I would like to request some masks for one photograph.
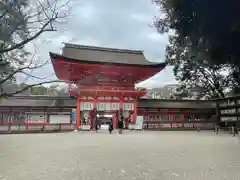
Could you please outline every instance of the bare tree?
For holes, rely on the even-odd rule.
[[[51,80],[47,81],[47,77],[37,77],[33,75],[33,71],[37,69],[42,68],[49,63],[49,60],[43,61],[36,55],[37,48],[34,46],[35,51],[31,52],[26,48],[26,44],[32,43],[42,35],[48,32],[53,32],[57,31],[57,25],[64,22],[68,16],[70,11],[70,0],[4,0],[0,2],[0,98],[4,97],[8,97],[24,91],[31,87],[48,83],[56,82],[56,80]],[[3,88],[9,83],[16,83],[16,79],[20,76],[24,76],[26,81],[29,78],[37,79],[35,84],[30,84],[10,92]]]

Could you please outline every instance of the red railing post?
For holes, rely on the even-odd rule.
[[[134,109],[133,120],[133,124],[137,123],[136,122],[137,116],[137,105],[135,101],[134,105]]]
[[[80,120],[81,122],[80,117],[81,119],[80,109],[81,103],[80,98],[77,98],[77,103],[76,116],[76,129],[78,130],[80,127]]]

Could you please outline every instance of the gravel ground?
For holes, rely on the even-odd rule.
[[[130,132],[126,132],[122,135],[114,134],[110,135],[105,131],[97,133],[93,132],[76,132],[57,134],[0,135],[0,179],[9,180],[94,180],[117,180],[133,180],[131,179],[141,180],[145,179],[152,180],[208,180],[236,180],[240,179],[240,139],[226,134],[222,134],[218,137],[212,132]]]

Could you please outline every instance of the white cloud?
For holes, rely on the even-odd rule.
[[[77,9],[81,10],[81,15],[83,19],[90,20],[95,19],[93,18],[97,15],[95,14],[96,12],[94,6],[81,4],[83,5],[81,9],[81,7],[77,8]],[[76,11],[76,15],[79,15],[79,12]]]
[[[170,67],[166,67],[166,68],[162,70],[162,71],[151,78],[136,85],[137,87],[154,88],[161,87],[168,84],[175,84],[177,83],[173,76],[172,68]]]
[[[167,36],[164,36],[156,32],[152,32],[152,33],[147,34],[147,38],[148,37],[150,41],[160,41],[164,43],[166,42],[166,41],[165,37]]]
[[[143,0],[133,0],[129,1],[125,0],[90,0],[86,1],[83,1],[76,3],[70,16],[67,23],[58,25],[59,32],[54,34],[52,33],[42,36],[41,41],[38,40],[38,43],[46,42],[44,46],[39,53],[43,59],[48,58],[48,52],[51,51],[59,53],[62,46],[62,42],[68,42],[87,45],[112,47],[130,49],[139,49],[143,50],[146,57],[149,61],[160,62],[164,61],[165,48],[168,39],[166,35],[163,36],[158,34],[155,28],[150,27],[149,25],[153,24],[153,17],[159,15],[159,13],[156,6],[149,1]],[[149,80],[140,84],[144,86],[152,86],[156,87],[174,82],[174,79],[171,68],[167,68]],[[52,74],[53,70],[51,66],[47,66],[44,70],[48,74]],[[43,74],[43,70],[39,70],[35,72],[39,75]]]
[[[142,22],[148,22],[152,20],[154,18],[150,16],[145,14],[139,14],[141,13],[138,14],[134,13],[130,15],[130,17],[137,21]]]

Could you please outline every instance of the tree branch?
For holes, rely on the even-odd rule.
[[[40,68],[46,65],[48,65],[46,64],[50,61],[46,61],[46,62],[42,64],[31,66],[32,65],[33,65],[33,59],[35,58],[36,50],[32,57],[28,65],[20,68],[18,68],[12,72],[10,73],[4,78],[0,80],[0,85],[4,84],[4,83],[10,79],[15,75],[18,73],[27,73],[23,71],[26,70],[32,70]]]
[[[65,81],[55,80],[51,80],[53,81],[48,81],[34,84],[30,85],[27,86],[23,88],[12,93],[8,93],[4,92],[0,94],[0,98],[5,98],[13,96],[26,90],[32,87],[41,85],[46,84],[48,84],[56,82],[60,83],[63,82],[65,83]]]
[[[6,48],[0,49],[0,54],[3,53],[5,53],[11,51],[15,49],[17,49],[23,46],[31,41],[35,39],[39,36],[44,32],[49,31],[57,31],[54,29],[46,29],[47,26],[55,20],[57,19],[57,16],[56,16],[52,18],[47,22],[46,22],[36,34],[29,38],[25,40],[23,40],[23,41],[8,48]]]

